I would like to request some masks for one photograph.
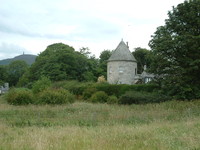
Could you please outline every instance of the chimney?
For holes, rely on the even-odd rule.
[[[129,50],[129,47],[128,42],[126,42],[128,48]]]

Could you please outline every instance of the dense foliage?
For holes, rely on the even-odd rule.
[[[157,94],[157,93],[142,92],[134,91],[128,91],[120,97],[119,102],[121,104],[140,104],[155,103],[163,102],[169,100],[170,98],[166,96]]]
[[[90,97],[91,102],[98,103],[96,102],[100,103],[104,103],[107,102],[108,98],[109,98],[107,94],[106,93],[102,91],[99,91],[95,93],[91,96],[91,99]]]
[[[157,75],[157,80],[161,86],[164,92],[168,94],[173,96],[178,99],[195,99],[200,98],[200,82],[199,78],[200,66],[200,8],[200,0],[190,0],[180,4],[176,7],[174,7],[172,11],[168,13],[169,18],[165,20],[165,25],[158,27],[149,44],[152,50],[153,56],[153,61],[151,65],[151,72]]]
[[[95,56],[90,56],[89,48],[81,48],[80,51],[75,51],[74,48],[69,46],[62,43],[57,43],[55,44],[50,45],[46,48],[47,49],[38,55],[40,56],[37,57],[35,62],[30,68],[20,79],[18,85],[21,86],[25,86],[28,84],[38,80],[39,79],[43,76],[47,77],[52,81],[74,80],[81,81],[97,81],[98,77],[103,75],[106,76],[106,60],[110,57],[111,53],[110,51],[106,50],[101,53],[100,58],[99,60],[94,57]]]
[[[3,82],[7,82],[11,85],[9,86],[16,86],[16,85],[25,72],[28,70],[28,65],[25,61],[17,60],[12,62],[7,66],[0,66],[0,81]]]
[[[144,65],[146,65],[148,69],[150,67],[151,59],[151,51],[144,48],[137,47],[139,48],[135,48],[135,49],[132,53],[133,55],[137,61],[137,73],[140,74],[142,73],[144,69]]]
[[[45,90],[51,86],[51,80],[50,80],[46,77],[42,77],[42,78],[38,80],[33,84],[32,89],[33,93],[35,93],[36,94]]]
[[[32,104],[34,101],[34,97],[32,91],[28,89],[24,88],[15,88],[11,89],[7,94],[6,97],[5,97],[8,103],[14,105],[23,105]]]
[[[62,104],[73,103],[75,101],[75,97],[68,91],[64,89],[47,89],[39,93],[38,98],[36,102],[36,104]]]
[[[103,51],[102,51],[99,57],[100,58],[99,61],[99,70],[98,68],[100,75],[104,75],[102,76],[107,77],[107,61],[110,57],[112,53],[113,52],[109,50],[105,50]]]
[[[82,96],[82,98],[86,100],[90,98],[93,94],[99,91],[103,91],[104,92],[109,96],[115,96],[119,98],[121,96],[128,91],[148,92],[154,92],[159,91],[159,87],[157,85],[153,84],[146,84],[128,85],[114,85],[106,83],[94,83],[90,82],[82,83],[75,81],[64,81],[62,82],[57,82],[53,83],[53,87],[56,88],[63,88],[70,91],[72,93],[78,97],[78,96]]]
[[[7,71],[5,66],[1,66],[0,64],[0,85],[1,85],[5,82],[6,82],[7,75]]]
[[[84,55],[80,53],[75,51],[74,48],[64,44],[60,43],[56,44],[54,44],[47,47],[47,49],[40,54],[39,55],[36,59],[36,62],[31,66],[30,70],[31,80],[36,80],[43,76],[49,77],[52,81],[67,80],[75,79],[79,80],[83,80],[84,78],[83,74],[87,71],[88,67],[87,59]]]

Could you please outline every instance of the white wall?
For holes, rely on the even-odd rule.
[[[107,68],[107,81],[111,84],[134,84],[134,79],[136,72],[135,72],[137,68],[137,64],[136,62],[128,61],[110,61],[109,63],[108,61]]]

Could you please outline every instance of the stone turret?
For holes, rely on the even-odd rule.
[[[117,47],[108,60],[107,67],[107,79],[110,84],[134,84],[135,82],[135,76],[137,73],[137,64],[136,60],[130,51],[128,47],[129,46],[125,44],[123,40],[122,40]]]

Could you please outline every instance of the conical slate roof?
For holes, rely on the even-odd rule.
[[[108,61],[135,61],[136,63],[136,60],[128,48],[128,46],[124,43],[123,39],[119,44],[115,50],[112,54],[110,58],[109,57]]]

